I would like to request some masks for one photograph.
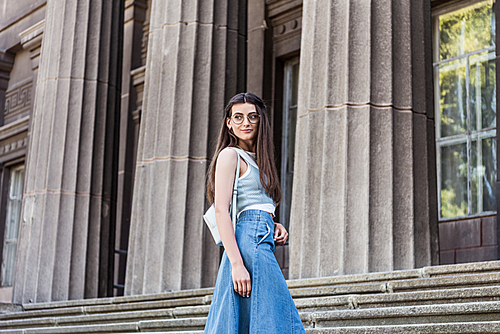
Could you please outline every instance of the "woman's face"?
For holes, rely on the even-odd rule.
[[[226,122],[229,129],[232,130],[237,138],[242,141],[248,141],[249,143],[253,142],[256,138],[258,130],[258,126],[260,121],[259,115],[254,105],[250,103],[242,103],[233,105],[231,112],[231,117],[227,118]]]

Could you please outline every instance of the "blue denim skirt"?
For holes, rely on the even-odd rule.
[[[259,210],[248,210],[242,212],[237,220],[235,235],[244,263],[251,277],[252,289],[249,297],[242,297],[234,291],[231,270],[231,265],[225,251],[220,266],[213,296],[204,332],[211,334],[244,334],[249,333],[276,334],[297,333],[306,334],[282,273],[274,255],[275,246],[274,241],[274,223],[269,213]]]

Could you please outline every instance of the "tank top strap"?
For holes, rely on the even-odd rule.
[[[241,158],[245,160],[245,162],[246,162],[251,165],[257,169],[259,169],[258,166],[254,160],[249,156],[247,152],[241,149],[234,147],[230,147],[235,150]]]

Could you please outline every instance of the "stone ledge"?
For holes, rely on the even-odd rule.
[[[389,325],[415,324],[422,323],[443,323],[471,321],[494,321],[499,319],[500,315],[500,302],[479,302],[475,303],[465,303],[434,305],[404,306],[400,307],[329,311],[312,312],[301,313],[301,320],[310,327],[331,327],[356,326],[370,324],[370,326]]]
[[[23,311],[22,305],[18,304],[6,303],[0,303],[0,316],[3,314],[14,313]]]
[[[480,262],[460,264],[446,265],[434,266],[426,267],[422,268],[426,275],[433,277],[438,276],[446,276],[460,274],[469,274],[483,272],[500,272],[500,261],[490,261],[486,262]]]
[[[477,274],[468,274],[453,276],[437,277],[392,281],[387,283],[387,290],[391,292],[412,290],[433,289],[441,287],[445,288],[454,287],[465,287],[473,285],[479,285],[483,286],[494,285],[500,285],[500,273],[479,273]]]
[[[460,264],[424,267],[420,269],[393,271],[389,272],[373,273],[316,278],[289,280],[287,282],[289,289],[322,286],[331,286],[348,284],[353,285],[363,283],[368,283],[385,282],[389,281],[425,278],[431,278],[462,275],[485,273],[492,272],[500,272],[500,261],[491,261],[489,262],[483,262]]]
[[[436,290],[414,291],[393,293],[373,295],[366,295],[354,296],[354,301],[358,308],[389,307],[420,304],[418,305],[433,304],[437,304],[469,302],[491,301],[500,300],[500,286],[493,286],[491,287],[478,287]]]
[[[438,334],[443,333],[449,334],[458,333],[468,334],[487,333],[500,333],[500,321],[491,321],[489,322],[450,323],[442,324],[418,324],[410,325],[376,326],[343,327],[331,328],[324,328],[306,329],[306,334],[379,334],[394,333],[417,334],[434,333]]]
[[[64,316],[78,315],[85,314],[84,307],[68,307],[70,308],[65,308],[53,310],[41,310],[21,312],[4,314],[0,314],[0,320],[5,321],[5,320],[25,318],[31,318],[35,317],[38,318],[63,315]],[[0,327],[3,325],[0,323]]]
[[[57,318],[57,324],[60,326],[73,326],[93,324],[118,323],[135,323],[139,321],[146,320],[174,318],[173,311],[169,309],[164,310],[153,310],[129,312],[116,313],[91,315],[85,315],[74,317]]]
[[[37,311],[54,309],[59,308],[75,307],[79,306],[96,305],[104,305],[113,303],[113,298],[98,298],[94,299],[74,300],[40,303],[31,303],[23,304],[24,311]]]
[[[127,323],[125,324],[113,324],[109,325],[105,324],[97,325],[70,326],[60,326],[49,328],[42,328],[28,329],[24,330],[23,334],[54,334],[71,333],[69,334],[78,333],[108,333],[131,332],[139,332],[137,324],[133,323]]]
[[[300,298],[321,296],[330,295],[343,295],[355,293],[376,293],[387,292],[386,283],[367,283],[365,284],[348,285],[320,287],[322,286],[315,287],[301,288],[290,288],[290,292],[293,298]]]
[[[185,290],[155,294],[132,296],[117,297],[99,298],[91,299],[75,300],[55,302],[28,304],[23,304],[23,306],[26,311],[31,310],[46,309],[61,308],[71,306],[107,305],[132,303],[156,301],[194,297],[204,297],[213,294],[213,288],[205,288],[199,289]]]
[[[194,330],[203,329],[205,325],[206,321],[206,317],[201,318],[195,318],[173,319],[160,320],[146,321],[139,321],[139,327],[141,331],[154,331],[158,329],[160,330],[164,329],[179,330],[189,329]]]
[[[332,310],[360,309],[375,308],[383,308],[403,306],[427,305],[431,304],[435,305],[464,303],[500,300],[500,286],[495,287],[479,288],[471,288],[436,290],[417,291],[393,293],[358,295],[340,296],[329,296],[312,298],[296,299],[295,303],[298,309],[306,312],[319,311],[327,309]]]
[[[417,278],[422,278],[422,274],[421,269],[416,269],[414,270],[396,271],[380,273],[374,273],[351,275],[316,278],[300,279],[287,281],[289,289],[300,288],[325,286],[346,285],[353,285],[365,283],[381,283],[390,280],[397,280]]]
[[[205,297],[199,297],[195,298],[176,299],[159,301],[147,302],[141,302],[124,304],[115,304],[99,306],[89,306],[85,307],[85,313],[99,313],[114,312],[136,310],[153,309],[168,308],[172,308],[185,306],[206,305],[207,302]]]

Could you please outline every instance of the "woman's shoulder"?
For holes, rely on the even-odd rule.
[[[233,147],[225,147],[219,154],[217,160],[218,163],[233,163],[236,165],[238,153],[236,151]]]

